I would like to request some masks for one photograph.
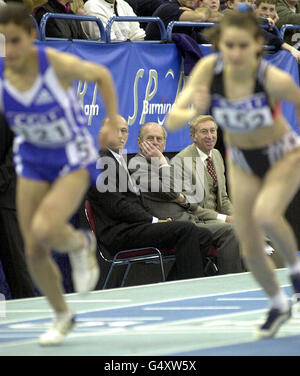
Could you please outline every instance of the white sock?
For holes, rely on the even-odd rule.
[[[296,274],[300,274],[300,262],[298,259],[297,262],[295,264],[291,265],[288,266],[290,276],[291,275]]]
[[[286,294],[281,290],[279,293],[274,296],[269,298],[270,300],[270,304],[271,308],[275,308],[278,309],[283,312],[288,311],[289,307],[290,307],[289,300]]]
[[[70,309],[69,311],[61,313],[57,313],[57,311],[55,314],[55,318],[59,320],[62,320],[71,318],[73,315],[73,313]]]

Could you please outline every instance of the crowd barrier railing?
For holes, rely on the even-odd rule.
[[[46,13],[42,18],[40,24],[40,39],[41,41],[52,40],[60,40],[58,41],[64,40],[64,38],[58,38],[46,37],[46,26],[47,22],[50,18],[71,20],[84,21],[88,21],[97,23],[98,26],[100,31],[100,41],[102,42],[106,42],[106,34],[104,26],[101,20],[97,17],[91,16],[63,14],[51,13]],[[65,38],[66,41],[68,39],[66,38]],[[90,42],[94,42],[96,41],[92,41]]]
[[[172,21],[168,24],[167,29],[167,39],[169,42],[172,41],[172,35],[174,26],[175,27],[189,27],[194,28],[192,27],[207,28],[212,27],[216,25],[218,23],[206,22],[190,22],[176,21]],[[278,37],[281,37],[278,28],[274,25],[273,29]],[[275,47],[273,46],[265,46],[265,49],[272,51]],[[268,29],[269,25],[261,24],[261,28]]]
[[[41,39],[40,34],[40,29],[38,24],[36,20],[32,14],[31,16],[32,20],[36,30],[37,34],[36,39],[40,40]]]
[[[216,25],[216,23],[208,22],[190,22],[176,21],[172,21],[168,24],[167,29],[167,39],[168,41],[172,41],[172,36],[173,28],[176,27],[201,27],[206,28],[211,27]]]
[[[136,153],[138,149],[136,142],[141,124],[148,122],[156,122],[163,123],[164,119],[182,88],[186,82],[183,67],[184,60],[175,44],[166,40],[167,44],[155,43],[131,42],[128,49],[128,42],[118,43],[99,43],[99,41],[66,40],[54,41],[46,39],[35,43],[58,49],[65,52],[72,53],[82,59],[106,66],[113,76],[119,100],[119,111],[127,120],[130,127],[130,138],[126,145],[128,153]],[[97,90],[95,83],[75,82],[75,87],[82,103],[84,113],[88,118],[88,126],[93,137],[97,140],[99,127],[105,115],[105,107],[102,99]],[[297,61],[288,51],[282,50],[272,54],[267,52],[264,57],[279,68],[291,74],[296,83],[299,84],[299,73]],[[174,152],[181,150],[189,144],[190,139],[187,127],[177,132],[169,134],[165,151]],[[282,112],[294,130],[298,132],[296,109],[289,103],[284,102],[282,106]],[[199,45],[204,57],[213,52],[212,45]]]
[[[104,26],[100,18],[92,16],[63,14],[55,13],[46,13],[42,18],[39,27],[33,16],[33,21],[37,31],[37,39],[42,41],[49,40],[67,40],[67,38],[58,38],[46,37],[46,26],[47,22],[50,18],[63,19],[71,19],[79,21],[85,21],[96,22],[100,31],[100,41],[106,43],[116,42],[111,40],[111,30],[114,22],[146,22],[144,23],[154,22],[158,24],[162,38],[158,42],[160,43],[165,41],[172,42],[172,33],[174,27],[192,27],[207,28],[217,25],[213,22],[195,22],[171,21],[166,28],[160,17],[145,17],[123,16],[114,16],[110,18],[106,26]],[[274,25],[273,30],[278,37],[284,39],[284,37],[286,30],[296,30],[300,29],[300,25],[285,24],[279,29]],[[265,29],[269,28],[269,24],[261,24],[261,27]],[[272,46],[265,46],[267,49],[272,50]],[[155,41],[142,41],[145,42],[157,42]],[[95,41],[87,40],[94,43]]]
[[[111,32],[112,26],[114,22],[154,22],[158,24],[160,31],[161,35],[161,39],[160,42],[165,42],[167,38],[167,35],[165,26],[161,19],[158,17],[144,17],[124,16],[114,16],[109,19],[109,20],[106,26],[106,39],[109,44],[111,41]],[[149,42],[153,42],[155,41],[151,41]]]
[[[280,35],[283,40],[284,38],[284,37],[286,30],[296,30],[300,29],[300,25],[292,24],[287,24],[283,25],[280,29]]]

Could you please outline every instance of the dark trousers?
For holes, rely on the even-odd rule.
[[[0,208],[0,258],[7,283],[10,289],[12,299],[31,297],[35,296],[34,286],[28,271],[25,260],[23,240],[20,232],[15,210],[11,209]]]
[[[245,271],[243,265],[239,247],[239,243],[237,238],[235,234],[234,227],[231,223],[227,223],[219,221],[207,221],[205,224],[201,223],[197,223],[198,228],[207,228],[211,231],[212,235],[213,243],[217,248],[217,262],[218,266],[219,274],[240,273]]]
[[[140,248],[148,246],[153,246],[162,249],[174,249],[176,256],[176,262],[173,270],[171,270],[172,275],[176,273],[176,279],[182,279],[195,278],[204,276],[204,268],[205,258],[211,245],[211,235],[209,230],[199,228],[191,222],[166,222],[164,223],[146,224],[136,225],[120,234],[112,242],[107,248],[115,253],[122,250],[133,248]],[[169,275],[167,279],[171,279]]]

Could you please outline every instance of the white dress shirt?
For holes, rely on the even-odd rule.
[[[111,29],[111,40],[128,40],[143,39],[145,36],[145,32],[140,26],[138,22],[114,22]],[[110,18],[116,15],[114,11],[114,4],[108,2],[104,0],[89,0],[83,4],[88,16],[94,16],[99,17],[105,27]],[[136,16],[129,4],[123,0],[116,0],[117,11],[119,16]],[[90,39],[96,40],[100,39],[100,34],[98,26],[95,22],[89,22],[86,31]]]
[[[207,159],[209,156],[212,160],[212,149],[208,155],[200,150],[196,145],[196,148],[198,152],[201,159],[205,166],[206,167],[207,163]],[[219,220],[226,222],[227,215],[222,214],[218,213],[217,218]]]

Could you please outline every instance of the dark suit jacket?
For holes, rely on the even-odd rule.
[[[178,198],[179,194],[176,190],[176,187],[174,181],[174,171],[171,165],[167,166],[157,167],[149,162],[142,154],[137,154],[130,160],[129,167],[131,167],[132,177],[140,186],[141,191],[142,189],[145,204],[149,207],[151,214],[159,218],[167,218],[169,217],[175,220],[199,222],[199,219],[192,213],[197,209],[197,205],[189,204],[180,204],[172,201]]]
[[[124,185],[128,184],[128,176],[125,170],[118,162],[109,150],[100,150],[100,160],[103,168],[108,167],[102,174],[102,183],[97,182],[97,187],[91,187],[88,193],[87,197],[90,201],[94,213],[97,231],[97,235],[98,241],[103,244],[109,251],[113,244],[117,244],[118,240],[118,235],[125,232],[131,228],[133,228],[138,224],[152,223],[153,217],[149,212],[143,201],[143,196],[134,193]],[[109,191],[103,192],[98,191],[105,187],[110,187]],[[107,182],[110,178],[110,183]]]
[[[6,121],[2,115],[0,115],[0,175],[0,207],[4,208],[13,209],[15,208],[16,178],[13,162],[13,154],[12,150],[13,140],[14,137],[12,131],[10,130]]]

